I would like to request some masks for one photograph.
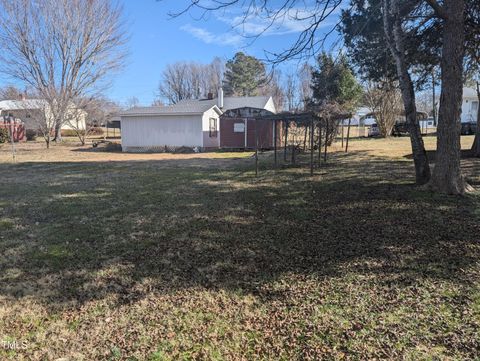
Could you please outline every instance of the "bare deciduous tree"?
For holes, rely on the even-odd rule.
[[[218,89],[222,86],[224,78],[225,68],[225,63],[220,57],[215,57],[211,63],[207,65],[207,81],[206,85],[207,90],[217,96]]]
[[[165,98],[170,104],[175,104],[184,99],[188,99],[192,96],[191,93],[191,89],[189,89],[189,82],[187,81],[188,67],[187,63],[181,62],[176,63],[167,65],[162,74],[162,79],[159,85],[159,96]]]
[[[165,105],[163,101],[160,99],[154,99],[151,104],[151,106],[155,106],[160,107],[158,106],[163,106]]]
[[[402,99],[400,91],[396,85],[389,81],[387,81],[380,83],[370,84],[366,87],[364,95],[366,104],[374,113],[380,133],[384,137],[389,137],[392,133],[398,115],[402,113]]]
[[[84,107],[83,107],[87,114],[86,120],[87,126],[98,127],[105,126],[110,117],[117,114],[121,111],[121,106],[117,103],[109,99],[102,97],[96,97],[94,98],[89,98],[83,101]]]
[[[66,113],[64,117],[65,123],[74,133],[77,138],[78,138],[82,145],[86,145],[86,140],[92,131],[93,127],[87,124],[87,111],[86,111],[89,106],[93,106],[93,100],[85,98],[83,99],[75,99],[75,103],[72,102],[72,105]]]
[[[0,89],[0,100],[16,100],[21,99],[22,95],[22,91],[16,87],[11,85],[5,87]]]
[[[134,96],[129,98],[128,98],[125,103],[125,105],[127,108],[131,108],[138,107],[140,104],[140,102],[138,98]]]
[[[93,98],[83,98],[75,99],[71,106],[65,116],[66,123],[71,130],[75,133],[82,145],[85,145],[88,137],[92,134],[94,130],[102,125],[107,126],[107,122],[110,116],[119,112],[121,108],[119,105],[114,102],[101,97],[97,97]]]
[[[260,94],[267,96],[272,96],[273,101],[275,105],[276,111],[282,111],[284,107],[285,99],[285,94],[283,89],[281,85],[282,79],[282,73],[278,70],[274,69],[266,80],[266,83],[262,86],[260,90]]]
[[[286,75],[285,86],[286,109],[289,111],[297,110],[299,108],[298,93],[298,84],[297,79],[295,74],[291,73],[290,73]]]
[[[434,110],[434,106],[437,107],[438,103],[438,96],[435,96],[435,101],[433,101],[432,94],[432,89],[427,89],[425,90],[417,93],[417,98],[416,96],[417,104],[417,108],[421,111],[425,111],[428,115],[433,117]]]
[[[159,87],[159,97],[166,99],[170,104],[175,104],[182,100],[189,99],[198,99],[207,96],[209,93],[216,97],[217,92],[223,81],[224,65],[223,61],[219,58],[215,58],[210,64],[202,64],[191,62],[178,62],[167,65],[162,74],[162,78]]]
[[[263,24],[256,35],[249,36],[250,40],[259,37],[283,21],[296,21],[303,24],[303,28],[294,43],[277,53],[267,53],[268,60],[275,64],[294,59],[307,59],[313,56],[322,49],[329,36],[337,30],[341,20],[339,19],[326,31],[320,31],[321,25],[328,21],[333,19],[329,17],[334,14],[345,4],[345,0],[317,0],[312,2],[301,0],[286,0],[278,1],[264,0],[260,1],[250,0],[189,0],[187,5],[182,11],[170,14],[175,18],[196,9],[202,12],[201,17],[213,11],[221,11],[236,6],[244,13],[240,17],[241,21],[234,25],[241,29],[242,25],[250,18],[259,19]]]
[[[313,72],[312,66],[307,63],[304,63],[301,68],[299,74],[299,87],[301,100],[303,104],[303,109],[305,110],[307,108],[308,104],[312,98],[313,93],[311,88],[312,78],[312,70]]]
[[[125,55],[126,36],[123,29],[122,16],[122,8],[115,1],[105,0],[0,0],[0,71],[35,90],[41,98],[47,102],[49,108],[48,113],[53,119],[56,136],[60,136],[60,130],[65,121],[65,114],[74,99],[95,95],[108,85],[108,76],[122,66]],[[47,148],[50,143],[50,132],[46,132]]]
[[[55,127],[55,119],[52,114],[48,102],[38,99],[29,99],[25,101],[25,107],[28,109],[36,109],[33,119],[34,124],[36,125],[36,130],[38,134],[42,136],[45,141],[48,149],[51,139],[52,132]]]

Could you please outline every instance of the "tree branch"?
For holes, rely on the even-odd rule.
[[[435,0],[425,0],[429,6],[433,9],[437,16],[443,19],[447,19],[448,17],[448,15],[444,8]]]

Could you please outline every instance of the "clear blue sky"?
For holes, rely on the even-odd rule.
[[[142,105],[150,105],[155,98],[162,71],[167,64],[179,61],[192,61],[208,63],[216,56],[228,61],[239,50],[260,58],[265,58],[265,51],[278,52],[289,47],[295,40],[305,25],[288,15],[253,42],[250,37],[264,30],[267,22],[258,16],[247,19],[243,26],[237,26],[243,13],[241,8],[230,7],[224,12],[209,13],[207,17],[201,19],[199,13],[192,12],[173,19],[169,14],[184,9],[191,2],[187,0],[118,0],[123,4],[126,28],[130,36],[128,44],[129,54],[125,68],[120,73],[112,75],[112,85],[105,95],[113,100],[123,104],[130,98],[137,97]],[[298,15],[311,9],[316,0],[300,0],[301,7],[291,11]],[[338,18],[338,11],[324,23],[320,31],[331,30]],[[282,66],[281,71],[294,71],[299,64],[295,62]],[[12,82],[0,76],[0,84],[6,85]],[[272,0],[271,4],[280,4],[285,0]],[[335,41],[335,36],[329,40]]]
[[[225,60],[231,58],[239,50],[261,58],[265,56],[264,50],[278,51],[287,47],[295,40],[302,26],[298,22],[286,19],[254,42],[240,34],[251,35],[258,33],[264,24],[261,19],[250,18],[243,28],[233,28],[232,25],[238,23],[237,17],[241,14],[240,9],[231,8],[228,12],[209,14],[207,18],[199,19],[199,13],[190,13],[174,19],[168,14],[183,8],[188,4],[188,0],[123,0],[125,15],[130,35],[129,47],[130,53],[126,68],[120,73],[115,75],[113,85],[106,95],[116,101],[124,102],[131,97],[137,97],[142,104],[149,105],[155,98],[162,70],[166,64],[184,60],[208,63],[217,55]],[[325,25],[326,30],[332,27],[333,22],[328,21]]]

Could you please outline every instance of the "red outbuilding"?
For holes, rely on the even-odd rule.
[[[273,121],[257,119],[259,117],[274,114],[270,111],[265,109],[245,107],[244,108],[232,109],[226,111],[220,118],[220,147],[228,149],[254,149],[258,147],[260,149],[270,149],[274,148],[276,135],[278,147],[281,143],[282,125],[281,121]]]
[[[12,120],[11,122],[8,120],[3,120],[3,118],[0,122],[0,129],[7,129],[9,133],[9,137],[12,133],[14,142],[21,142],[26,141],[26,135],[25,128],[24,124],[20,121],[16,120]]]

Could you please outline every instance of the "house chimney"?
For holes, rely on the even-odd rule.
[[[212,100],[213,98],[213,93],[209,92],[207,96],[208,100]]]
[[[224,98],[223,89],[221,86],[218,91],[218,104],[217,104],[220,109],[222,109],[224,106]]]
[[[20,96],[20,99],[23,101],[27,100],[26,99],[26,93],[24,92],[22,92]]]

